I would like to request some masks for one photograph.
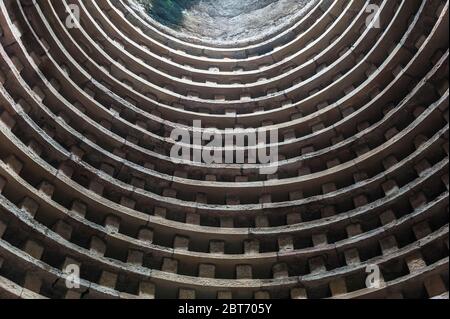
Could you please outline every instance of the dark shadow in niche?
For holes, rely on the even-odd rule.
[[[145,8],[148,14],[154,19],[160,23],[166,25],[174,27],[178,27],[182,24],[183,18],[183,11],[190,9],[193,6],[200,2],[200,0],[138,0]]]

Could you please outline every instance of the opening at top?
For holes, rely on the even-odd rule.
[[[298,20],[317,0],[135,0],[138,4],[148,15],[148,20],[153,24],[157,23],[159,27],[172,34],[185,40],[196,41],[205,41],[217,44],[231,44],[235,43],[257,41],[279,32]]]

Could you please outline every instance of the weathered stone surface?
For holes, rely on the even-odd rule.
[[[91,299],[218,298],[222,299],[317,298],[448,298],[448,154],[448,4],[444,1],[381,1],[380,20],[366,26],[366,1],[248,0],[174,0],[82,1],[81,22],[67,20],[67,6],[78,1],[6,1],[1,2],[0,22],[0,298],[42,299],[46,298]],[[137,2],[150,4],[144,12]]]

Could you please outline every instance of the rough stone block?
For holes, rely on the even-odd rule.
[[[176,170],[173,175],[176,177],[183,178],[185,179],[188,178],[188,173],[184,171],[178,170]]]
[[[384,169],[387,170],[398,163],[398,161],[396,157],[391,155],[384,159],[382,163],[383,163]]]
[[[44,250],[43,246],[32,240],[28,240],[25,244],[23,250],[28,254],[36,259],[41,259],[43,254]]]
[[[328,245],[328,239],[327,234],[323,233],[321,234],[313,234],[312,236],[312,240],[314,247],[320,247]]]
[[[270,203],[272,202],[271,195],[269,194],[265,194],[261,196],[259,202],[261,204],[265,204]]]
[[[0,72],[0,84],[4,85],[6,82],[6,78],[5,74],[1,71]],[[3,36],[3,33],[0,26],[0,36]]]
[[[425,159],[424,159],[417,164],[414,167],[418,175],[419,176],[421,177],[426,175],[427,171],[431,168],[431,164]]]
[[[384,238],[379,241],[380,245],[383,255],[387,255],[397,250],[398,248],[397,241],[395,237],[393,236],[389,236],[385,238]]]
[[[132,185],[138,189],[144,189],[145,187],[145,182],[144,180],[139,178],[133,177],[131,180],[131,185]]]
[[[326,194],[336,191],[337,189],[336,185],[333,183],[327,183],[329,184],[324,184],[322,187],[322,193],[325,194]]]
[[[260,245],[258,240],[248,240],[244,241],[244,253],[247,254],[258,254],[260,251]]]
[[[383,226],[395,221],[396,221],[396,217],[393,211],[391,210],[390,210],[383,212],[380,216],[380,221]]]
[[[286,217],[286,221],[287,225],[291,225],[300,224],[302,221],[302,217],[301,213],[288,213]]]
[[[176,274],[178,270],[178,261],[174,259],[168,258],[164,258],[163,260],[162,271]]]
[[[255,227],[258,228],[265,228],[269,227],[269,221],[267,216],[260,216],[262,215],[255,217]]]
[[[442,146],[443,151],[444,151],[447,156],[449,155],[449,145],[448,143],[444,143]]]
[[[351,248],[353,249],[346,250],[344,253],[346,264],[350,266],[357,265],[360,263],[360,258],[358,250],[355,248]]]
[[[154,210],[154,214],[156,217],[165,218],[166,218],[167,210],[166,208],[160,207],[155,207]]]
[[[259,300],[266,300],[270,299],[270,293],[266,291],[256,291],[254,295],[254,299]]]
[[[345,139],[343,135],[342,134],[331,138],[331,140],[330,140],[332,145],[335,145],[343,141],[345,140],[343,139]]]
[[[82,295],[80,292],[72,290],[68,290],[65,295],[64,298],[64,299],[71,300],[77,300],[81,299]]]
[[[100,183],[96,181],[91,181],[89,185],[89,190],[90,190],[98,195],[102,195],[104,190],[104,186]]]
[[[238,196],[227,196],[226,200],[226,204],[229,205],[238,205],[240,204],[240,200]]]
[[[311,170],[310,167],[303,165],[298,171],[298,176],[303,176],[311,174]]]
[[[42,285],[42,280],[35,274],[28,272],[25,277],[23,286],[24,288],[32,291],[38,293],[40,292]]]
[[[390,294],[389,292],[386,298],[387,299],[399,300],[404,299],[404,297],[402,293],[400,292],[391,292]]]
[[[185,300],[196,299],[196,294],[195,290],[189,289],[180,289],[179,292],[179,299]]]
[[[358,131],[361,132],[369,128],[370,127],[370,123],[366,121],[366,122],[359,123],[357,127]]]
[[[16,174],[20,174],[23,168],[23,164],[18,158],[13,155],[9,155],[4,161]]]
[[[224,254],[225,250],[225,242],[221,241],[210,241],[210,243],[209,252],[212,254]]]
[[[430,298],[440,295],[448,291],[447,290],[446,286],[440,275],[434,275],[430,277],[429,277],[424,280],[424,285],[426,289],[427,293]]]
[[[446,186],[447,190],[449,190],[449,176],[450,175],[446,174],[444,175],[443,175],[441,179],[445,186]]]
[[[420,192],[414,196],[410,197],[410,203],[412,208],[416,210],[427,204],[427,199],[424,193]]]
[[[59,171],[58,169],[59,174],[65,175],[66,177],[71,178],[73,176],[74,170],[70,165],[66,163],[62,163],[59,167]]]
[[[415,45],[416,49],[418,49],[419,50],[426,41],[427,39],[428,38],[424,35],[422,35],[416,40]]]
[[[217,299],[222,300],[231,300],[233,297],[232,292],[228,291],[219,291],[217,294]]]
[[[360,195],[354,198],[353,199],[353,203],[356,209],[357,208],[362,207],[368,204],[368,199],[366,195]]]
[[[80,148],[76,146],[72,146],[71,149],[72,157],[73,155],[74,159],[81,160],[85,154],[85,152]]]
[[[252,266],[248,265],[237,265],[236,268],[236,279],[252,279]]]
[[[151,283],[147,282],[141,282],[139,285],[139,289],[138,294],[140,298],[147,299],[155,299],[155,285]]]
[[[179,250],[189,250],[189,238],[180,236],[176,236],[173,243],[174,249]]]
[[[173,189],[172,189],[167,188],[163,190],[163,194],[162,194],[164,197],[175,198],[177,197],[177,191]]]
[[[1,115],[0,117],[0,121],[10,130],[12,130],[14,127],[16,123],[16,122],[14,119],[8,112],[4,111]]]
[[[119,217],[112,215],[110,215],[105,218],[104,225],[107,231],[113,233],[117,233],[119,232],[120,224],[120,218],[117,218]]]
[[[410,273],[414,273],[419,272],[424,268],[427,266],[420,252],[415,252],[405,257],[405,261],[407,264]]]
[[[291,299],[307,299],[307,293],[305,289],[303,288],[292,288],[290,291],[290,295]]]
[[[319,256],[309,259],[308,261],[310,272],[311,274],[315,274],[319,273],[324,272],[326,271],[326,267],[324,262],[323,257]]]
[[[274,265],[272,270],[274,279],[279,279],[288,278],[289,276],[289,272],[288,265],[285,263],[281,263]]]
[[[355,152],[358,157],[360,157],[367,153],[371,150],[368,145],[358,145],[357,147],[356,145]]]
[[[196,203],[206,204],[208,203],[208,199],[206,194],[202,193],[197,193],[196,196]]]
[[[142,266],[143,263],[144,253],[140,251],[131,249],[128,251],[127,262],[129,264],[131,264],[137,266]]]
[[[327,206],[321,209],[321,217],[323,218],[327,218],[336,215],[336,210],[334,206]]]
[[[215,278],[215,274],[216,268],[214,265],[210,264],[200,264],[199,267],[198,276],[202,278]]]
[[[428,138],[424,135],[421,134],[417,136],[414,140],[414,144],[416,149],[418,149],[428,141]]]
[[[22,63],[19,58],[15,56],[11,56],[11,60],[13,63],[18,72],[21,73],[23,71],[24,67]]]
[[[196,225],[200,225],[201,221],[201,218],[199,214],[189,213],[187,213],[186,216],[186,223],[189,224]]]
[[[114,273],[106,271],[102,271],[102,273],[99,280],[99,285],[111,288],[111,289],[115,289],[115,288],[117,281],[118,275]]]
[[[54,185],[53,185],[46,181],[42,181],[38,188],[41,193],[46,196],[51,198],[53,195],[55,189]]]
[[[20,208],[34,217],[37,212],[39,208],[39,205],[32,199],[28,197],[27,197],[23,199],[19,205]]]
[[[432,231],[427,221],[423,221],[425,222],[422,222],[413,226],[413,231],[417,240],[419,240],[427,236],[432,233]]]
[[[1,175],[0,178],[0,194],[2,193],[7,183],[6,179],[4,179]]]
[[[154,234],[152,230],[147,228],[141,228],[139,231],[138,235],[138,239],[140,240],[149,243],[150,245],[153,241]]]
[[[0,238],[3,237],[4,233],[5,234],[7,227],[6,223],[1,220],[0,221]]]
[[[354,182],[357,183],[361,182],[367,179],[368,179],[368,174],[365,172],[358,172],[353,174]]]
[[[32,89],[33,92],[35,97],[41,102],[43,102],[45,100],[46,96],[43,90],[38,86],[34,86]]]
[[[347,293],[347,287],[346,282],[344,278],[338,278],[338,279],[331,281],[329,285],[332,296],[337,296],[342,295]]]
[[[218,180],[217,179],[216,175],[207,174],[209,175],[205,175],[205,181],[213,182]]]
[[[294,245],[292,236],[288,235],[283,235],[278,238],[278,243],[279,251],[281,252],[290,251],[294,250]]]
[[[97,255],[102,256],[104,256],[106,252],[106,246],[105,242],[101,239],[95,236],[94,235],[91,239],[90,244],[90,251]]]
[[[347,226],[346,230],[349,238],[354,237],[359,235],[363,232],[360,224],[352,224],[348,226]]]
[[[132,209],[136,208],[135,207],[136,203],[133,199],[126,197],[122,197],[120,203],[122,206]]]
[[[388,141],[399,133],[398,129],[395,127],[393,127],[386,131],[385,135],[385,139]]]
[[[66,240],[70,240],[70,239],[72,235],[72,230],[73,230],[72,226],[61,220],[60,220],[54,225],[53,230],[62,237],[66,239]]]
[[[296,139],[296,134],[294,130],[288,130],[288,131],[284,133],[283,138],[284,136],[284,141],[288,141]]]
[[[87,209],[87,206],[83,203],[79,201],[74,201],[71,208],[71,211],[83,218],[85,217]]]
[[[334,159],[332,160],[327,162],[326,164],[328,169],[330,169],[337,166],[341,164],[339,159]]]
[[[225,216],[221,216],[220,219],[220,227],[223,228],[234,228],[234,221],[232,217]]]
[[[89,88],[87,87],[86,86],[83,90],[92,98],[96,97],[95,96],[95,92]]]
[[[394,180],[390,180],[381,185],[386,196],[389,196],[393,194],[399,190],[399,188],[397,184]]]

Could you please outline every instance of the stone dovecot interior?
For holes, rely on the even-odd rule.
[[[448,0],[1,0],[0,13],[0,298],[45,299],[278,299],[449,299],[449,163]]]

